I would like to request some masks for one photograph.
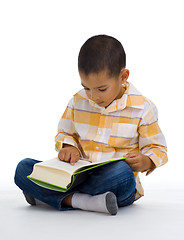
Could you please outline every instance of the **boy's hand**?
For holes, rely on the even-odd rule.
[[[80,158],[80,153],[78,149],[76,147],[69,145],[65,144],[67,145],[64,145],[64,148],[63,148],[59,151],[58,158],[63,161],[70,162],[71,165],[75,165],[75,161],[76,163]]]
[[[137,152],[135,153],[129,153],[123,156],[126,157],[131,157],[127,159],[125,159],[125,161],[130,167],[133,171],[138,172],[142,172],[146,171],[150,169],[154,169],[155,167],[155,165],[151,159],[147,156]]]

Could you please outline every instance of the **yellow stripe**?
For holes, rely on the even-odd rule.
[[[127,100],[127,106],[139,106],[143,105],[145,101],[145,97],[141,96],[132,95],[128,95]]]
[[[150,151],[154,152],[160,159],[164,160],[166,157],[166,153],[162,151],[159,150],[161,149],[155,148]],[[162,146],[162,148],[163,148],[163,147]]]
[[[102,152],[114,152],[114,148],[105,144],[103,144],[91,141],[86,141],[80,140],[80,143],[81,145],[85,152],[86,151]]]
[[[122,117],[104,116],[97,113],[91,113],[83,111],[70,109],[71,108],[67,108],[64,113],[62,118],[71,120],[71,116],[76,123],[81,123],[90,125],[95,126],[97,126],[101,128],[111,128],[113,123],[121,123],[138,124],[140,120],[141,119],[136,118],[134,119],[126,117]]]
[[[139,132],[140,136],[146,138],[144,137],[149,137],[159,134],[161,132],[160,127],[159,127],[157,122],[154,123],[149,125],[144,126],[140,126],[139,128]]]
[[[67,107],[64,113],[63,114],[62,118],[72,120],[73,118],[74,111],[71,109]]]
[[[112,128],[112,124],[115,123],[122,123],[135,124],[137,125],[139,123],[140,119],[136,119],[128,118],[121,117],[101,116],[100,119],[99,127],[102,128]]]

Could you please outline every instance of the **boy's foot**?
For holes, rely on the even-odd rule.
[[[24,192],[23,193],[24,195],[26,200],[29,204],[33,206],[36,205],[36,202],[34,198]]]
[[[108,211],[111,215],[116,215],[118,210],[117,200],[115,194],[111,192],[108,192],[106,196],[106,207]]]
[[[101,212],[108,213],[112,215],[116,215],[118,210],[117,200],[115,194],[111,192],[106,192],[106,193],[93,196],[87,194],[79,193],[74,193],[72,197],[72,207],[84,210],[91,211]]]

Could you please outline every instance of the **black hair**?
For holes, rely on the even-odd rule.
[[[86,75],[90,74],[91,73],[99,73],[100,71],[107,70],[109,75],[109,76],[118,77],[122,68],[125,68],[126,64],[126,55],[123,47],[121,43],[116,39],[110,36],[104,35],[98,35],[90,38],[83,44],[80,50],[78,58],[78,70]]]

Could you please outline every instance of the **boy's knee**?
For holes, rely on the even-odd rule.
[[[95,173],[91,175],[90,179],[93,183],[97,185],[101,182],[101,184],[109,186],[111,186],[110,185],[119,187],[117,186],[124,185],[127,181],[127,184],[132,182],[133,186],[135,182],[135,178],[132,170],[128,165],[126,162],[122,161],[115,161],[117,162],[113,162],[104,166],[100,169],[94,172]]]
[[[135,178],[134,174],[132,170],[127,163],[123,161],[119,161],[116,167],[116,170],[117,178],[118,176],[121,182],[127,181],[131,184],[129,185],[135,185]]]
[[[15,173],[14,180],[17,185],[20,180],[21,179],[26,177],[30,174],[31,174],[33,167],[33,166],[37,161],[33,159],[28,158],[21,160],[18,164],[16,168]]]
[[[125,179],[127,178],[134,179],[134,174],[132,170],[126,162],[122,161],[116,161],[118,162],[114,162],[112,166],[111,170],[114,174],[117,177],[122,178],[122,181],[125,177]]]
[[[114,190],[117,196],[120,195],[128,193],[131,194],[135,192],[136,183],[134,174],[132,170],[126,162],[122,161],[117,161],[119,162],[114,162],[110,168],[110,170],[109,174],[110,178],[108,180],[112,183],[110,183],[113,187],[114,185]]]
[[[22,160],[21,160],[18,164],[16,168],[16,173],[24,172],[26,167],[27,169],[32,161],[32,159],[27,158]]]
[[[117,170],[116,171],[117,187],[115,193],[117,197],[118,203],[119,205],[119,201],[121,203],[123,199],[123,203],[127,198],[127,203],[129,206],[131,198],[129,201],[130,196],[132,196],[132,200],[135,194],[136,184],[135,178],[134,174],[132,170],[126,162],[122,161],[120,161],[116,166]],[[124,202],[123,204],[125,204]]]

